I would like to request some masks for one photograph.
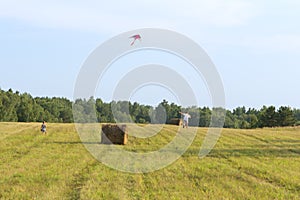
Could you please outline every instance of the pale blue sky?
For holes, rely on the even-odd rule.
[[[174,0],[166,1],[151,0],[141,1],[136,0],[120,1],[56,1],[52,0],[34,1],[0,0],[0,88],[6,90],[10,88],[23,92],[28,92],[34,96],[60,96],[73,99],[74,84],[82,64],[91,52],[103,42],[120,33],[141,28],[162,28],[176,31],[187,36],[198,43],[204,49],[214,62],[222,78],[225,90],[226,100],[226,107],[231,109],[242,105],[259,108],[263,105],[273,105],[277,106],[285,105],[300,108],[299,76],[300,72],[300,1],[296,0],[261,1],[257,0],[221,0],[203,1],[199,0],[185,1]],[[170,101],[174,100],[169,94],[163,95],[166,91],[151,91],[155,88],[144,88],[131,100],[137,100],[141,103],[151,103],[152,92],[156,92],[158,98],[153,100],[152,104],[164,98]],[[109,101],[109,95],[99,92],[98,95],[105,100]],[[203,105],[209,105],[206,95],[203,95]],[[138,63],[142,63],[144,58],[140,58]],[[160,59],[164,60],[164,54]]]

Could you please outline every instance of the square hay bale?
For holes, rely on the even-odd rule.
[[[128,139],[127,127],[126,125],[122,125],[119,127],[118,125],[114,124],[104,124],[102,125],[101,140],[101,144],[120,144],[124,145],[127,143]]]
[[[181,118],[172,118],[170,119],[168,124],[176,125],[181,126],[183,122]]]

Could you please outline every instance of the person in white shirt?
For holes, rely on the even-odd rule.
[[[184,127],[188,128],[188,124],[189,118],[191,118],[191,116],[189,114],[189,113],[178,112],[182,115],[183,115],[183,128],[186,128]]]

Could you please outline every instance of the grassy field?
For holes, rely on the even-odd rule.
[[[135,174],[121,172],[110,168],[97,161],[85,148],[81,142],[73,124],[48,124],[48,135],[42,135],[39,131],[40,123],[0,123],[0,199],[300,199],[300,128],[281,128],[246,130],[223,129],[222,134],[216,146],[209,155],[202,159],[198,158],[199,148],[206,133],[207,129],[203,128],[199,129],[196,138],[185,154],[171,165],[155,172]],[[172,140],[177,129],[176,126],[165,125],[160,133],[150,138],[145,139],[129,138],[129,142],[124,148],[130,151],[151,151],[159,148]]]

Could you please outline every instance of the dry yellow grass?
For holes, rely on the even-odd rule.
[[[39,130],[40,124],[36,123],[0,123],[0,199],[300,199],[300,128],[282,128],[246,130],[223,129],[221,137],[215,147],[209,155],[202,159],[198,158],[199,148],[207,130],[203,128],[198,129],[198,133],[193,143],[180,159],[169,166],[155,172],[138,174],[125,173],[109,168],[92,157],[82,144],[73,124],[47,124],[48,135],[42,135]],[[128,143],[124,148],[129,151],[146,152],[160,148],[173,139],[177,126],[166,125],[159,134],[145,139],[130,137]]]

